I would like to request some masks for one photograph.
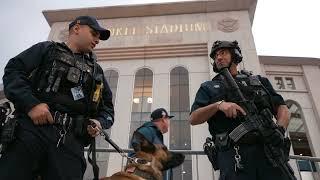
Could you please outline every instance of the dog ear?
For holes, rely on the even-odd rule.
[[[157,150],[156,149],[155,145],[148,140],[144,135],[137,131],[135,131],[133,135],[132,145],[135,152],[142,151],[148,153],[153,153]]]
[[[184,162],[185,157],[182,153],[178,153],[170,152],[170,155],[168,161],[164,162],[163,162],[162,166],[163,165],[162,171],[174,168],[180,165]]]

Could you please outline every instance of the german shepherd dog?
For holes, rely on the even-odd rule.
[[[105,177],[100,179],[101,180],[163,180],[162,171],[164,171],[176,167],[182,164],[184,161],[185,156],[180,153],[176,153],[168,151],[167,147],[162,145],[155,145],[146,140],[142,134],[135,132],[137,136],[141,141],[140,145],[136,145],[139,147],[134,147],[137,153],[133,159],[133,161],[129,162],[125,168],[125,171],[118,172],[109,177]]]

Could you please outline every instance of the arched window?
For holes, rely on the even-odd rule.
[[[189,98],[189,82],[188,71],[183,67],[175,67],[170,73],[170,114],[174,115],[175,117],[171,119],[170,124],[170,149],[181,150],[191,150],[191,134],[190,125],[188,119],[190,111]],[[173,179],[178,180],[187,180],[192,179],[192,165],[191,156],[189,155],[185,157],[185,161],[182,165],[177,168],[173,169]]]
[[[119,76],[117,71],[113,70],[106,70],[104,74],[110,88],[112,92],[112,101],[115,106],[115,101],[117,88],[118,80]]]
[[[289,100],[286,103],[288,107],[291,114],[290,124],[289,124],[288,128],[288,132],[291,138],[294,152],[295,155],[299,155],[312,156],[307,138],[303,120],[302,117],[302,112],[300,107],[296,102]]]
[[[152,96],[153,74],[151,70],[146,68],[143,68],[136,72],[134,85],[133,100],[132,105],[131,122],[130,131],[130,135],[129,137],[131,138],[134,131],[144,123],[147,121],[150,121],[151,106],[153,102]]]
[[[300,106],[297,102],[291,100],[287,100],[286,103],[288,107],[291,114],[290,122],[288,127],[287,130],[291,139],[292,147],[295,155],[312,156],[312,154],[307,137],[306,130],[304,124],[303,116],[301,107]],[[299,159],[298,164],[300,171],[313,171],[316,169],[314,165],[314,163],[310,163],[304,160],[300,160]]]

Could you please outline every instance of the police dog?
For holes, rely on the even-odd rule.
[[[160,145],[155,145],[146,140],[142,134],[135,132],[138,137],[139,137],[141,141],[140,145],[133,147],[137,151],[135,158],[125,167],[125,171],[118,172],[109,177],[104,177],[99,180],[146,180],[144,179],[153,180],[163,180],[162,171],[176,167],[182,164],[184,161],[185,156],[180,153],[175,153],[168,151],[166,146]]]

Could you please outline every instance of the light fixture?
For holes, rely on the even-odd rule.
[[[148,97],[147,99],[147,103],[150,103],[150,105],[153,101],[152,97]]]
[[[135,98],[134,97],[133,102],[136,104],[140,103],[140,99],[139,98]]]
[[[186,171],[182,171],[182,174],[186,174]]]

